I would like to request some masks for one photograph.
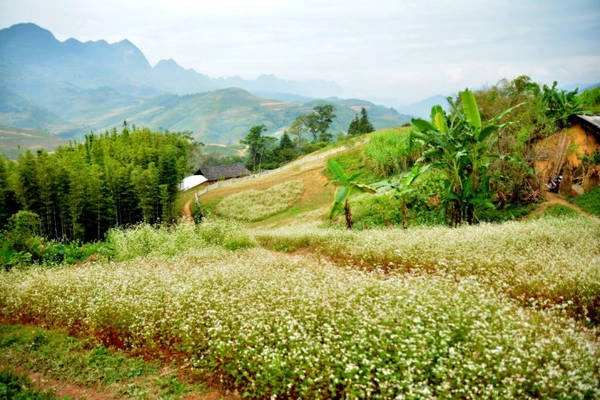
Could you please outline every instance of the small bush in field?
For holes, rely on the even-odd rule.
[[[248,190],[231,195],[225,198],[217,205],[216,210],[221,216],[247,221],[258,221],[286,210],[292,206],[298,199],[304,191],[303,181],[294,180],[276,185],[264,190]]]

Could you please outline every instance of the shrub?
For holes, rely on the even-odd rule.
[[[216,207],[216,212],[225,217],[248,221],[258,221],[286,210],[292,206],[297,201],[304,190],[303,182],[299,180],[293,180],[276,185],[264,190],[248,190],[231,195],[223,199]]]

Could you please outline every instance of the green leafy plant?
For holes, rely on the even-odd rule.
[[[489,186],[489,171],[491,160],[498,157],[492,150],[492,144],[496,138],[494,133],[506,124],[495,124],[517,106],[508,109],[486,123],[482,122],[476,100],[472,92],[467,90],[460,93],[460,106],[456,106],[448,99],[453,109],[449,116],[440,105],[434,106],[431,112],[431,122],[418,118],[413,120],[413,135],[423,142],[424,150],[420,160],[445,173],[445,189],[441,201],[452,225],[457,226],[463,222],[472,223],[477,221],[477,210],[483,207],[494,208],[492,201],[492,193]]]
[[[338,162],[330,158],[327,163],[329,172],[333,175],[333,179],[329,183],[334,182],[340,185],[336,190],[334,194],[334,200],[330,208],[329,219],[333,218],[337,215],[343,212],[345,216],[346,225],[347,229],[352,229],[353,223],[350,206],[348,199],[353,191],[376,193],[375,189],[371,188],[370,186],[359,183],[355,180],[362,174],[359,172],[348,176]]]

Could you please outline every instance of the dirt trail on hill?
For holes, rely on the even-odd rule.
[[[183,209],[183,219],[192,224],[194,224],[194,221],[192,216],[191,207],[192,200],[190,199],[184,204]]]
[[[554,193],[548,192],[546,194],[547,201],[541,203],[539,207],[523,219],[528,220],[542,214],[550,207],[554,205],[560,205],[568,207],[576,211],[582,215],[600,224],[600,218],[588,213],[577,206],[569,202],[560,196]]]

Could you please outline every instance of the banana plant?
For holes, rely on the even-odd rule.
[[[416,190],[413,185],[417,178],[424,174],[432,165],[415,164],[411,169],[401,174],[397,180],[393,181],[384,181],[375,183],[370,186],[380,194],[388,192],[390,190],[395,190],[394,196],[401,201],[402,222],[404,230],[408,228],[407,211],[407,203],[408,195]]]
[[[493,134],[507,124],[496,123],[521,104],[506,110],[486,123],[482,122],[475,96],[468,89],[460,93],[460,106],[454,105],[451,98],[447,98],[453,110],[449,115],[438,105],[433,107],[431,113],[431,122],[418,118],[412,120],[413,135],[424,143],[424,151],[420,160],[442,171],[445,175],[442,203],[451,222],[455,227],[465,221],[472,224],[477,218],[476,211],[484,207],[493,208],[492,195],[489,186],[489,168],[491,161],[499,156],[491,151],[493,143],[498,138]]]
[[[360,172],[348,176],[338,162],[332,159],[327,161],[328,169],[334,178],[327,183],[336,183],[341,186],[336,188],[333,202],[330,209],[329,219],[332,219],[343,212],[345,216],[346,225],[347,229],[352,229],[353,223],[349,200],[350,195],[355,191],[364,192],[375,193],[376,190],[367,185],[358,183],[356,180],[361,174]]]

